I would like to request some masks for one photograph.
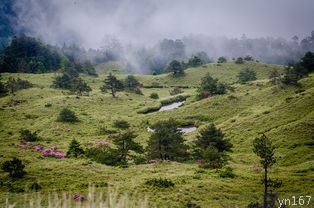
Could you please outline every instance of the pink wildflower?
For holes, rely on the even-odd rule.
[[[254,171],[258,172],[262,170],[262,168],[258,166],[254,167],[253,166],[253,171]]]
[[[34,150],[32,151],[38,151],[43,150],[44,147],[39,145],[38,145],[36,147],[35,145],[32,149]]]
[[[16,143],[15,142],[15,146],[22,146],[20,144]]]
[[[99,144],[102,145],[109,145],[109,142],[104,141],[100,141]]]
[[[55,157],[60,158],[64,158],[65,156],[65,154],[61,152],[56,152],[55,155]]]
[[[157,160],[151,160],[148,162],[156,164],[157,162]]]
[[[27,147],[31,145],[31,142],[27,142],[26,145]]]
[[[57,146],[53,146],[52,145],[51,150],[55,151],[59,148]]]
[[[22,137],[20,140],[21,143],[25,143],[25,141]]]
[[[78,201],[83,201],[84,200],[84,196],[79,194],[75,194],[71,197],[75,200]]]
[[[46,156],[54,156],[55,153],[50,149],[44,149],[43,151],[43,155]]]

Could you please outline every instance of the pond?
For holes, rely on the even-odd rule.
[[[185,101],[181,101],[183,102],[175,102],[171,104],[163,106],[158,110],[160,111],[164,111],[171,110],[177,108],[182,105]]]
[[[191,127],[179,127],[178,129],[184,134],[192,132],[196,130],[198,128],[194,126],[189,126]],[[147,131],[150,132],[154,132],[154,129],[150,128],[152,127],[147,127]]]

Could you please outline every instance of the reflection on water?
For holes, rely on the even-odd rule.
[[[177,128],[184,134],[189,133],[194,131],[198,128],[194,126],[190,126],[192,127],[183,127]],[[150,132],[154,132],[154,129],[150,128],[152,127],[147,127],[147,131]]]
[[[182,105],[185,101],[181,101],[183,102],[175,102],[171,104],[163,106],[158,110],[160,111],[165,111],[170,110],[176,108],[177,108]]]

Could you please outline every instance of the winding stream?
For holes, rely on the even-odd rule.
[[[194,126],[189,126],[191,127],[179,127],[178,130],[179,130],[184,134],[192,132],[196,130],[198,128]],[[154,129],[150,128],[152,127],[148,127],[146,128],[148,132],[154,132]]]
[[[168,105],[163,106],[158,110],[160,111],[164,111],[171,110],[177,108],[183,104],[184,103],[186,102],[184,101],[180,102],[175,102]]]

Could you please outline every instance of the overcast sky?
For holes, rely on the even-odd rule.
[[[18,0],[15,9],[18,15],[17,30],[23,30],[26,34],[39,37],[53,44],[74,41],[78,41],[82,46],[96,48],[100,47],[108,36],[114,36],[123,42],[139,42],[152,43],[164,38],[179,38],[191,34],[202,34],[210,36],[216,36],[239,37],[243,34],[250,38],[271,36],[289,39],[296,34],[302,38],[314,30],[314,0],[46,0]]]

